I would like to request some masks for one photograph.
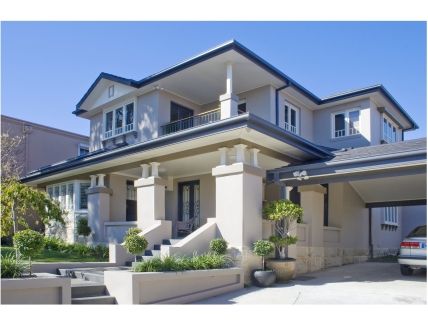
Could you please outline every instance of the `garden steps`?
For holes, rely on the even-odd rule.
[[[137,256],[137,262],[150,260],[156,257],[160,257],[161,253],[161,246],[170,246],[175,244],[182,240],[183,239],[163,239],[161,244],[155,244],[152,249],[145,250],[144,255],[140,256]],[[129,261],[130,262],[126,262],[126,266],[132,266],[136,264],[135,262]]]
[[[79,298],[72,298],[72,304],[116,304],[116,300],[115,297],[114,297],[106,295],[104,296],[85,297]]]

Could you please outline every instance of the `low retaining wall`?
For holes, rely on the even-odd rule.
[[[71,279],[58,276],[46,273],[37,273],[37,278],[31,278],[7,279],[1,279],[1,304],[71,304]]]
[[[32,272],[37,273],[46,273],[57,274],[59,269],[81,268],[102,267],[113,267],[118,265],[114,262],[64,262],[42,263],[36,263],[38,262],[32,264]]]
[[[119,304],[174,304],[189,303],[243,288],[244,286],[242,269],[238,268],[230,268],[228,269],[203,270],[176,272],[141,272],[119,271],[106,271],[104,274],[104,282],[110,295],[114,296]]]

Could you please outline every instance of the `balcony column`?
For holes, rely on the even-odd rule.
[[[229,118],[238,115],[238,103],[239,99],[237,95],[233,94],[233,68],[231,63],[227,63],[226,68],[226,93],[219,97],[221,108],[221,114],[220,118],[223,119]]]
[[[165,188],[167,185],[167,181],[159,177],[158,168],[160,164],[152,161],[151,166],[151,176],[147,177],[144,177],[148,172],[148,165],[146,164],[140,165],[143,169],[143,177],[137,180],[134,183],[137,193],[137,226],[143,230],[153,225],[158,220],[165,220]]]
[[[235,157],[236,155],[235,163],[246,163],[246,159],[245,156],[247,145],[243,144],[236,144],[238,145],[234,145],[235,151]]]
[[[259,167],[258,162],[258,154],[260,150],[255,148],[252,148],[248,151],[250,151],[250,159],[251,165],[255,167]]]
[[[97,175],[90,175],[90,188],[96,187],[96,185]]]
[[[218,149],[220,153],[220,166],[224,166],[227,165],[227,153],[228,149],[227,147],[223,147]]]
[[[142,178],[148,178],[149,176],[149,171],[150,165],[146,164],[142,164],[140,165],[142,169]]]
[[[91,228],[91,235],[90,239],[92,243],[99,243],[108,242],[105,238],[104,223],[110,220],[110,197],[113,191],[109,188],[104,186],[104,180],[105,174],[100,174],[96,175],[91,175],[91,185],[88,189],[87,193],[88,199],[88,224]],[[95,185],[96,178],[98,175],[98,185]]]

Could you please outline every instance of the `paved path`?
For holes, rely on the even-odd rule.
[[[197,304],[426,304],[426,275],[425,271],[419,271],[412,276],[401,276],[398,263],[361,263],[332,268],[322,271],[305,274],[286,284],[278,284],[270,288],[263,288],[251,287],[194,303]]]

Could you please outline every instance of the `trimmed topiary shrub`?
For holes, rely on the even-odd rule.
[[[228,246],[228,244],[226,240],[219,238],[217,239],[215,239],[211,240],[209,247],[210,251],[214,253],[219,255],[223,255],[226,254]]]
[[[147,247],[148,246],[148,242],[144,236],[140,236],[139,234],[141,230],[137,228],[132,228],[127,231],[127,232],[124,238],[124,246],[127,251],[135,256],[135,263],[137,259],[136,255],[143,252]]]
[[[275,248],[273,243],[269,241],[265,240],[259,240],[254,243],[253,252],[257,255],[262,257],[262,267],[264,271],[265,269],[265,257],[273,252]]]
[[[82,218],[80,218],[77,223],[77,231],[78,235],[80,235],[84,236],[85,242],[87,242],[87,236],[89,236],[90,235],[92,230],[91,229],[88,224],[88,219],[84,217]]]
[[[26,268],[26,264],[19,259],[14,257],[16,256],[12,253],[10,253],[4,256],[1,256],[1,278],[21,278]]]
[[[15,234],[13,238],[14,242],[14,245],[17,249],[24,257],[28,257],[29,261],[29,271],[31,277],[31,257],[38,253],[43,249],[44,245],[44,238],[42,234],[32,230],[28,229],[26,230],[20,231]]]

